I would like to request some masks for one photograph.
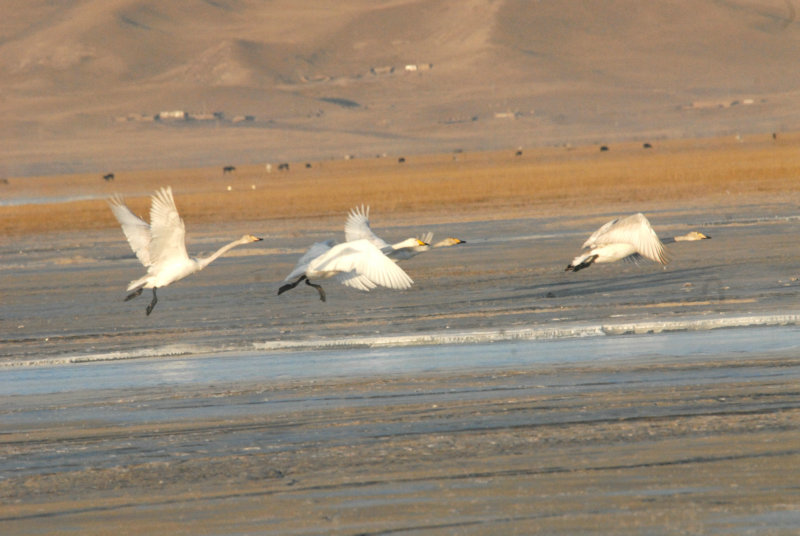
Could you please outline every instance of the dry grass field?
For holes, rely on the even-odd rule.
[[[561,214],[574,215],[600,208],[604,211],[650,210],[668,205],[684,208],[703,205],[786,202],[799,197],[800,153],[796,149],[800,134],[785,134],[774,141],[770,135],[742,139],[726,138],[661,142],[646,150],[638,143],[619,144],[602,153],[597,146],[528,149],[516,157],[513,150],[410,157],[402,164],[391,158],[362,159],[291,163],[289,171],[268,171],[262,166],[243,166],[224,176],[220,168],[159,170],[118,173],[114,182],[106,182],[97,174],[12,179],[1,188],[6,199],[63,197],[83,200],[64,203],[42,203],[5,206],[0,209],[0,230],[7,235],[63,230],[99,229],[117,226],[103,199],[116,192],[125,196],[133,210],[146,218],[150,193],[160,186],[171,185],[185,220],[194,224],[225,222],[298,219],[340,218],[350,208],[363,202],[380,210],[381,217],[399,224],[424,214],[427,221]]]

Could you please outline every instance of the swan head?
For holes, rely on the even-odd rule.
[[[433,247],[447,247],[465,243],[467,241],[452,237],[448,237],[436,243]]]
[[[244,234],[239,240],[240,243],[243,244],[259,241],[261,241],[264,239],[248,234]]]
[[[699,240],[710,239],[711,237],[697,231],[692,231],[684,235],[675,237],[675,241],[695,241]]]

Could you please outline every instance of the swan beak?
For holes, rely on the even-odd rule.
[[[455,244],[463,244],[467,243],[466,241],[461,239],[456,238],[452,239],[454,240]]]
[[[421,240],[417,239],[418,245],[421,246],[429,246],[429,244]]]
[[[702,237],[702,239],[710,239],[713,237],[703,234],[704,233],[700,233]]]

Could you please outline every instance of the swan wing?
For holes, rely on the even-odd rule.
[[[599,246],[617,243],[624,243],[632,245],[636,250],[638,254],[651,260],[663,264],[669,262],[665,248],[645,216],[638,213],[606,224],[604,232],[595,237],[594,244]]]
[[[159,190],[152,196],[150,216],[151,242],[150,251],[152,264],[167,264],[177,261],[189,260],[185,245],[185,229],[184,224],[177,210],[170,186]]]
[[[340,273],[333,278],[345,286],[347,286],[363,291],[368,291],[377,287],[377,285],[364,275],[360,275],[354,269],[353,271]]]
[[[370,227],[369,218],[369,207],[364,205],[360,206],[350,210],[348,217],[345,223],[345,238],[347,242],[365,239],[369,241],[379,249],[386,248],[389,244],[375,234]]]
[[[603,235],[607,233],[609,229],[615,225],[619,220],[618,218],[612,220],[608,222],[602,226],[591,235],[584,243],[582,247],[583,249],[587,249],[592,248],[596,245],[598,245],[598,241]]]
[[[302,275],[306,272],[311,261],[328,252],[335,244],[335,240],[329,240],[312,244],[306,252],[300,257],[291,273],[283,280],[286,281],[293,279]]]
[[[355,241],[342,243],[336,246],[325,254],[311,261],[308,269],[319,272],[339,273],[355,272],[353,276],[343,276],[345,281],[358,280],[357,276],[363,276],[373,284],[395,289],[405,289],[410,287],[413,282],[409,276],[394,262],[385,255],[367,239],[363,239]],[[364,284],[362,279],[359,283],[344,283],[352,285]]]
[[[108,202],[113,214],[122,227],[123,232],[127,239],[133,251],[141,263],[146,267],[151,266],[150,249],[151,237],[150,226],[144,221],[135,215],[124,203],[123,199],[118,195],[114,195]]]

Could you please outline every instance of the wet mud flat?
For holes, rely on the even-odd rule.
[[[794,534],[800,521],[800,358],[794,350],[778,350],[757,355],[717,354],[677,357],[661,355],[637,359],[550,363],[537,366],[459,369],[423,373],[233,382],[196,381],[120,389],[95,388],[3,396],[5,429],[0,437],[0,519],[4,534],[78,533],[265,534],[523,534],[535,533],[658,534]]]
[[[124,303],[125,285],[142,272],[117,229],[37,235],[0,244],[0,524],[3,534],[79,533],[84,534],[474,534],[584,533],[794,534],[800,522],[800,437],[797,330],[797,205],[788,203],[647,211],[661,237],[702,230],[713,240],[669,245],[674,260],[666,268],[652,264],[594,266],[576,274],[563,271],[589,233],[616,214],[599,209],[587,216],[518,218],[441,222],[430,227],[438,237],[456,235],[468,244],[419,256],[403,266],[416,282],[409,291],[359,293],[327,282],[328,302],[322,305],[312,288],[276,295],[277,286],[309,243],[341,234],[341,223],[299,222],[291,229],[247,226],[265,239],[162,291],[154,314],[145,316],[146,297]],[[418,346],[405,350],[423,365],[393,369],[371,342],[411,336],[443,338],[446,333],[497,335],[507,344]],[[541,359],[542,346],[501,338],[526,329],[568,330],[601,325],[602,334],[572,343],[553,342],[552,359]],[[194,226],[189,231],[191,252],[211,251],[241,231],[237,226]],[[691,340],[682,333],[703,322],[754,325],[766,317],[771,328],[711,329]],[[382,236],[399,239],[428,229],[416,225],[374,225]],[[156,381],[136,383],[136,369],[154,366]],[[344,375],[342,363],[357,356],[364,368]],[[214,363],[229,375],[200,370],[201,362]],[[256,363],[246,369],[237,356],[249,353]],[[708,348],[701,342],[724,339],[729,346]],[[673,333],[642,334],[674,324]],[[282,354],[275,349],[286,343],[299,346]],[[484,351],[481,364],[465,360]]]

